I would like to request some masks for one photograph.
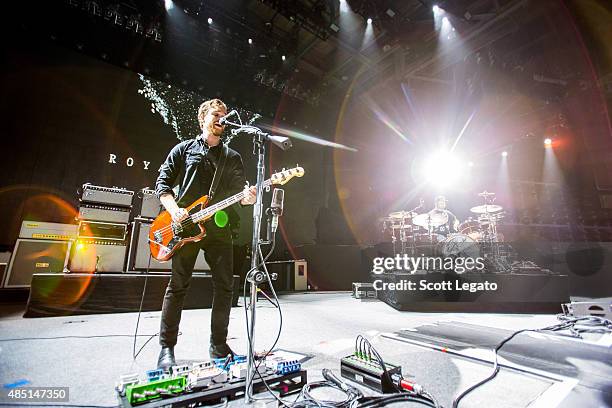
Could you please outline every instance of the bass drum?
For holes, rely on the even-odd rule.
[[[480,249],[477,241],[468,235],[459,233],[460,234],[450,234],[445,241],[439,244],[439,252],[445,257],[460,257],[477,259],[480,255]]]
[[[465,235],[469,236],[471,238],[476,241],[480,241],[482,238],[482,230],[479,222],[470,218],[459,225],[459,233]]]
[[[438,245],[447,238],[440,234],[416,233],[413,236],[415,252],[415,256],[436,256],[438,251]],[[420,230],[423,231],[422,227]]]

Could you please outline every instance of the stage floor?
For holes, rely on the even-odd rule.
[[[340,358],[353,352],[355,337],[359,334],[375,339],[374,344],[386,360],[402,365],[404,375],[425,386],[444,406],[449,407],[453,396],[466,387],[488,375],[490,366],[383,337],[382,333],[395,332],[437,322],[453,321],[509,330],[543,327],[557,322],[554,315],[433,313],[400,312],[379,301],[360,301],[351,298],[349,292],[294,294],[280,296],[283,315],[283,329],[278,348],[313,356],[303,365],[308,371],[309,381],[321,379],[321,368],[329,368],[339,374]],[[28,386],[70,386],[70,405],[116,406],[117,400],[113,388],[120,375],[154,368],[159,350],[156,338],[149,342],[134,362],[132,344],[137,314],[131,313],[26,319],[21,317],[23,307],[0,304],[0,382],[10,384],[23,380],[28,381]],[[461,407],[492,406],[498,407],[545,406],[552,401],[536,401],[552,384],[537,377],[503,369],[495,380],[471,394],[462,401]],[[184,311],[176,357],[179,362],[207,360],[210,309]],[[256,350],[270,346],[278,329],[278,312],[266,300],[258,302]],[[235,307],[231,313],[229,345],[237,352],[242,354],[247,350],[243,307]],[[159,312],[145,312],[141,316],[137,348],[159,330]],[[583,401],[596,401],[598,397],[586,398],[589,389],[581,390]],[[229,406],[243,406],[243,401],[232,401]],[[319,395],[332,399],[331,394],[322,391]]]

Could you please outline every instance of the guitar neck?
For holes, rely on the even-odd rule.
[[[198,223],[203,221],[211,217],[215,213],[236,203],[242,200],[245,196],[244,190],[240,192],[221,201],[209,207],[204,208],[204,209],[193,214],[191,218],[194,223]],[[266,179],[263,184],[263,188],[268,188],[271,184],[271,179]]]

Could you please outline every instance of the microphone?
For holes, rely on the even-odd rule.
[[[271,231],[274,235],[278,227],[278,220],[280,216],[282,216],[283,211],[284,191],[283,189],[275,188],[273,191],[273,193],[270,210],[272,214],[271,227]]]
[[[233,115],[237,113],[236,110],[233,110],[231,111],[219,119],[219,123],[222,125],[226,124],[228,121],[227,119]]]
[[[269,141],[278,147],[285,151],[292,147],[292,141],[287,137],[275,135],[271,135],[261,131],[262,130],[258,128],[253,126],[245,125],[247,126],[241,126],[238,128],[231,130],[231,134],[235,136],[241,133],[252,135],[262,135],[266,137]]]
[[[267,137],[272,143],[283,150],[283,151],[287,150],[292,147],[292,144],[290,139],[283,136],[271,135]]]

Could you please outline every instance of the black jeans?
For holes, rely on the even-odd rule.
[[[226,343],[233,291],[233,258],[231,236],[223,231],[215,233],[209,229],[209,233],[202,241],[195,243],[189,243],[176,252],[172,259],[172,275],[165,293],[162,310],[159,341],[162,347],[172,347],[176,344],[184,298],[189,287],[195,262],[198,254],[202,248],[205,252],[205,258],[211,269],[213,288],[213,294],[211,324],[211,344],[219,345]]]

